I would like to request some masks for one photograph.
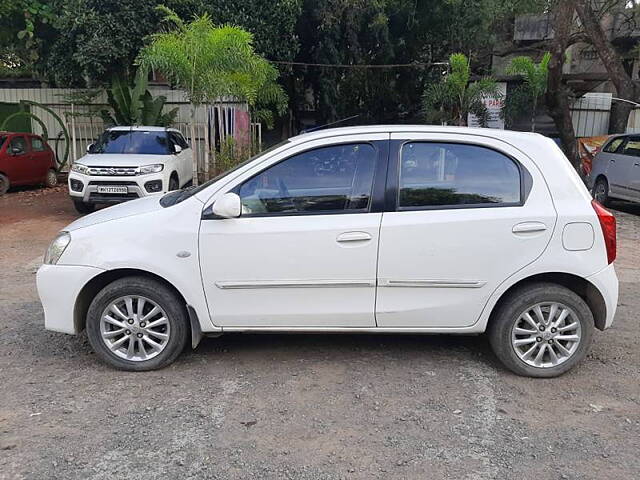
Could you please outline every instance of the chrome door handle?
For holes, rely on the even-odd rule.
[[[546,225],[540,222],[524,222],[515,225],[512,230],[513,233],[531,233],[544,231],[547,229]]]
[[[634,166],[640,166],[640,163],[634,163]]]
[[[340,243],[351,242],[357,242],[368,241],[372,239],[372,237],[369,233],[365,232],[356,231],[354,232],[346,232],[341,234],[337,237],[336,241]]]
[[[610,163],[615,163],[615,159],[610,159]]]

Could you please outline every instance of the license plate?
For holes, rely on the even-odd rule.
[[[127,194],[129,189],[125,186],[98,186],[97,188],[97,192],[99,193],[108,194]]]

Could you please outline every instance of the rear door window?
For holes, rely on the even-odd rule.
[[[634,136],[635,137],[630,137],[626,143],[622,148],[621,154],[636,157],[640,157],[640,137]]]
[[[45,151],[46,147],[42,139],[41,139],[37,137],[32,137],[30,138],[31,142],[31,147],[34,152],[38,152]]]
[[[402,147],[400,163],[398,205],[399,210],[407,209],[440,208],[468,205],[472,206],[511,206],[520,204],[522,196],[520,167],[511,158],[492,149],[476,145],[428,142],[409,142]]]

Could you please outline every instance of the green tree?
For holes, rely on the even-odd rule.
[[[139,53],[139,63],[144,67],[152,68],[160,72],[173,84],[185,90],[190,106],[191,137],[195,139],[195,114],[197,105],[204,103],[214,103],[224,96],[229,96],[246,100],[249,105],[255,105],[262,94],[268,91],[270,98],[281,101],[286,98],[276,83],[278,72],[272,65],[254,51],[252,34],[238,27],[228,26],[215,26],[208,14],[201,15],[189,23],[184,23],[172,12],[165,9],[167,20],[173,23],[176,28],[170,31],[153,35],[149,44]],[[194,173],[197,173],[197,160],[194,155]],[[278,107],[282,110],[282,104]]]
[[[507,71],[511,74],[520,76],[524,83],[509,97],[524,97],[525,103],[529,108],[531,124],[531,131],[534,132],[536,125],[535,121],[539,100],[546,94],[548,81],[548,68],[551,57],[550,53],[546,52],[539,63],[534,62],[533,58],[526,56],[520,56],[513,58]],[[506,103],[509,105],[509,98]]]
[[[53,40],[46,58],[46,74],[57,86],[68,87],[102,86],[109,84],[111,78],[116,77],[131,78],[134,72],[133,63],[147,36],[158,31],[158,26],[162,17],[156,9],[161,0],[54,0],[57,15],[56,26],[58,33]]]
[[[477,81],[470,83],[471,71],[468,58],[463,54],[457,53],[449,57],[450,71],[441,82],[427,85],[423,93],[422,102],[426,119],[430,122],[443,123],[451,123],[461,126],[467,125],[467,117],[470,112],[477,116],[481,125],[486,126],[488,118],[488,113],[483,100],[488,97],[499,98],[500,96],[496,82],[491,77],[484,77]]]

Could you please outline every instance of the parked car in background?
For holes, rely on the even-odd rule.
[[[57,178],[55,156],[54,152],[42,137],[30,133],[0,132],[0,195],[4,194],[12,186],[44,184],[49,187],[57,185]]]
[[[79,214],[94,211],[96,204],[112,204],[178,189],[192,183],[192,150],[180,132],[176,129],[161,127],[135,126],[118,126],[106,130],[95,143],[88,146],[86,154],[72,165],[68,180],[69,193]]]
[[[593,159],[591,171],[587,178],[587,183],[595,199],[605,206],[610,199],[621,199],[640,203],[640,135],[626,134],[612,136],[603,146]]]
[[[592,199],[579,176],[554,142],[538,134],[435,126],[382,126],[332,129],[299,135],[199,187],[121,204],[77,220],[62,231],[49,247],[36,279],[48,329],[75,335],[86,326],[90,343],[100,358],[119,369],[147,371],[173,362],[188,342],[195,346],[203,334],[218,336],[227,332],[327,332],[336,333],[475,334],[487,332],[495,354],[508,368],[521,375],[552,377],[566,372],[586,356],[595,329],[604,330],[614,322],[619,285],[613,264],[616,254],[615,217]]]

